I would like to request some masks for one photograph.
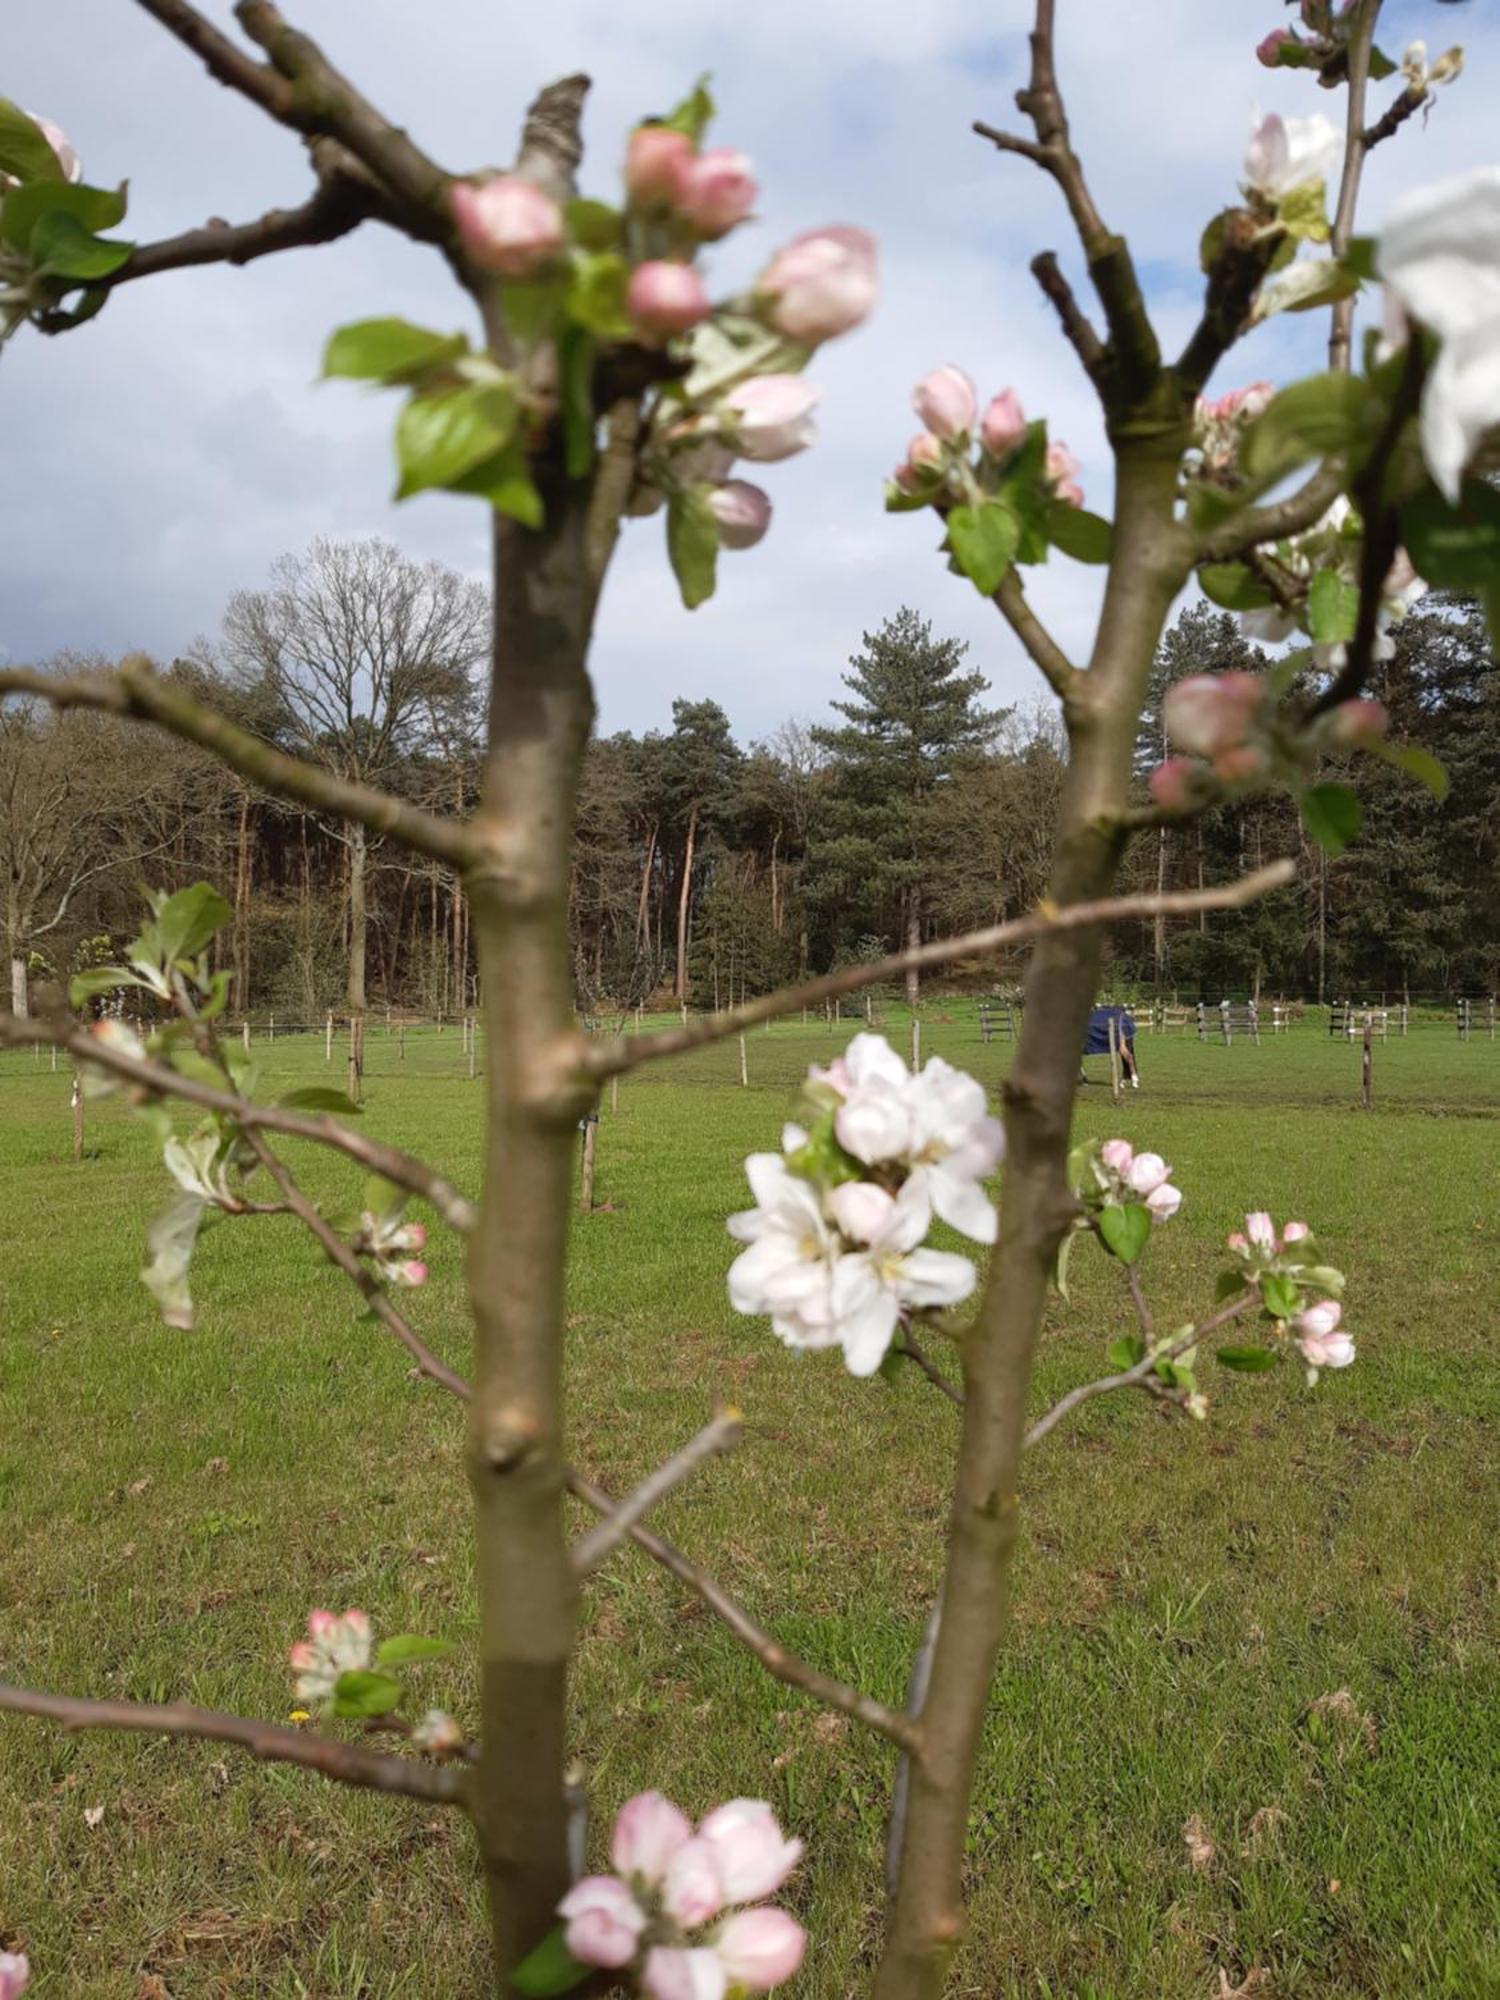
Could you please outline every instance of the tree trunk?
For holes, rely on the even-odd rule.
[[[16,1018],[23,1019],[29,1016],[27,965],[26,955],[13,947],[10,956],[11,984],[11,1012]]]
[[[251,798],[247,788],[240,793],[235,883],[234,943],[235,963],[235,1001],[241,1013],[248,1011],[250,999],[250,966],[249,907],[252,879],[253,855]]]
[[[780,838],[780,827],[773,830],[770,854],[770,892],[772,925],[775,932],[779,935],[783,928],[784,915],[781,904],[778,865],[778,853]]]
[[[593,709],[585,665],[593,599],[585,580],[583,501],[558,475],[545,493],[546,526],[535,534],[497,516],[494,663],[480,821],[493,829],[493,848],[467,880],[485,1010],[487,1123],[480,1219],[468,1255],[468,1285],[475,1327],[475,1380],[470,1412],[469,1469],[475,1509],[483,1716],[477,1819],[500,1981],[550,1928],[567,1882],[564,1739],[568,1664],[574,1637],[575,1586],[565,1546],[562,1382],[564,1267],[576,1128],[595,1097],[577,1062],[568,930],[568,873],[578,776]]]
[[[649,832],[642,866],[636,923],[636,940],[649,952],[651,943],[650,928],[650,893],[657,838],[657,829],[654,823]]]
[[[1156,994],[1159,999],[1164,988],[1166,965],[1166,914],[1158,912],[1153,921],[1153,942],[1154,982]],[[1163,826],[1158,829],[1156,887],[1158,895],[1165,891],[1167,870],[1167,828]]]
[[[1003,1094],[1007,1140],[998,1243],[979,1317],[963,1348],[965,1403],[940,1623],[921,1720],[922,1750],[913,1760],[901,1865],[873,2000],[938,2000],[963,1923],[962,1875],[974,1768],[1008,1607],[1009,1574],[1019,1529],[1019,1472],[1032,1358],[1058,1242],[1076,1208],[1066,1169],[1080,1049],[1099,974],[1103,938],[1096,929],[1040,938],[1028,970],[1020,1045]],[[1049,894],[1060,906],[1109,893],[1124,848],[1118,820],[1127,807],[1136,724],[1161,626],[1187,568],[1187,553],[1171,519],[1184,428],[1162,424],[1118,444],[1116,537],[1095,650],[1085,682],[1068,708],[1070,752]]]
[[[685,1001],[688,991],[687,961],[688,957],[690,898],[698,808],[696,801],[691,808],[686,837],[678,906],[676,973],[674,988],[675,998]]]
[[[905,930],[905,945],[908,950],[915,949],[922,941],[922,917],[919,887],[914,882],[908,895]],[[916,967],[909,967],[905,976],[906,997],[909,1007],[916,1008],[920,993],[920,975]]]
[[[349,939],[346,1002],[351,1019],[362,1017],[366,1009],[367,907],[367,835],[363,825],[351,824],[348,837],[348,889]]]

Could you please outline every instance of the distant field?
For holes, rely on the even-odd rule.
[[[1446,1018],[1375,1047],[1375,1112],[1359,1109],[1359,1050],[1310,1021],[1260,1046],[1141,1036],[1144,1088],[1115,1110],[1095,1058],[1079,1125],[1164,1151],[1188,1198],[1152,1246],[1147,1276],[1168,1325],[1210,1297],[1223,1235],[1248,1205],[1308,1218],[1346,1272],[1359,1364],[1308,1392],[1297,1372],[1218,1379],[1208,1428],[1165,1422],[1142,1400],[1093,1403],[1030,1462],[1015,1630],[995,1687],[971,1851],[973,1925],[956,1990],[985,2000],[1209,2000],[1227,1982],[1258,2000],[1500,1996],[1500,1506],[1500,1041],[1459,1041]],[[363,1604],[383,1629],[470,1634],[475,1614],[455,1406],[419,1382],[290,1220],[251,1217],[211,1231],[196,1267],[200,1331],[164,1332],[137,1281],[143,1223],[165,1186],[144,1134],[117,1105],[90,1106],[85,1162],[71,1164],[67,1074],[17,1054],[0,1057],[0,1498],[0,1676],[69,1691],[192,1700],[281,1718],[292,1704],[283,1655],[311,1604]],[[795,1357],[726,1306],[724,1214],[744,1204],[742,1154],[774,1143],[802,1072],[860,1025],[791,1024],[747,1037],[748,1090],[733,1041],[625,1083],[599,1128],[598,1213],[578,1223],[570,1315],[573,1452],[603,1482],[623,1489],[730,1396],[747,1412],[749,1438],[661,1509],[661,1525],[801,1651],[894,1702],[938,1572],[954,1412],[921,1380],[855,1385],[830,1357]],[[207,1746],[85,1736],[9,1720],[0,1729],[0,1943],[26,1943],[40,2000],[475,2000],[481,1920],[463,1825],[414,1804],[386,1805]],[[765,1793],[810,1845],[797,1896],[814,1938],[796,2000],[859,1994],[876,1941],[888,1753],[769,1681],[692,1599],[633,1552],[616,1557],[588,1589],[574,1728],[603,1817],[626,1792],[653,1783],[696,1810],[731,1793]],[[457,1029],[389,1035],[372,1024],[367,1054],[368,1123],[475,1185],[480,1111]],[[1035,1388],[1038,1405],[1089,1375],[1126,1321],[1112,1271],[1079,1252],[1071,1308],[1053,1310]],[[466,1361],[458,1249],[435,1230],[419,1323],[448,1359]],[[980,1042],[972,1002],[927,1010],[922,1044],[996,1083],[1012,1048]],[[270,1089],[325,1078],[323,1036],[256,1038]],[[473,1719],[473,1689],[459,1670],[425,1669],[432,1698]],[[342,1200],[357,1183],[323,1156],[301,1162],[312,1190]],[[1182,1829],[1195,1815],[1214,1853],[1195,1870]]]

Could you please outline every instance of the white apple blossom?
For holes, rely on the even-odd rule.
[[[912,1127],[909,1103],[910,1071],[883,1037],[868,1032],[855,1035],[842,1059],[843,1099],[835,1115],[835,1132],[842,1147],[867,1166],[902,1158],[911,1146]]]
[[[771,1315],[773,1331],[790,1347],[816,1349],[836,1344],[839,1337],[834,1325],[831,1286],[836,1243],[823,1214],[818,1192],[810,1182],[790,1172],[782,1156],[756,1153],[746,1160],[746,1172],[757,1206],[728,1218],[729,1234],[750,1246],[733,1262],[728,1275],[729,1297],[736,1312]]]
[[[1487,167],[1412,190],[1394,203],[1380,240],[1376,268],[1405,311],[1440,337],[1441,347],[1422,394],[1421,426],[1424,457],[1437,484],[1451,503],[1458,501],[1462,476],[1487,432],[1500,421],[1500,167]]]
[[[918,1248],[931,1225],[931,1207],[925,1186],[913,1175],[894,1197],[874,1183],[846,1182],[830,1190],[826,1203],[844,1237],[864,1247],[842,1254],[834,1265],[832,1287],[834,1319],[849,1371],[858,1377],[873,1374],[884,1360],[903,1310],[958,1304],[972,1293],[978,1278],[971,1260],[955,1254]]]
[[[1292,1320],[1291,1329],[1308,1369],[1308,1381],[1316,1382],[1319,1371],[1324,1368],[1338,1369],[1351,1365],[1357,1356],[1352,1335],[1340,1328],[1341,1306],[1335,1300],[1323,1300],[1307,1307]]]
[[[998,1232],[998,1217],[980,1183],[995,1171],[1005,1151],[1004,1131],[1000,1120],[989,1114],[984,1089],[976,1079],[936,1056],[906,1082],[905,1093],[911,1124],[911,1155],[915,1168],[913,1179],[922,1181],[933,1211],[953,1229],[977,1242],[993,1244]]]
[[[351,1608],[340,1617],[325,1610],[314,1610],[308,1617],[308,1640],[296,1643],[290,1650],[290,1663],[296,1671],[295,1692],[299,1700],[319,1704],[331,1701],[342,1673],[368,1671],[373,1657],[371,1628],[367,1613]]]
[[[1326,180],[1340,152],[1343,140],[1337,128],[1322,114],[1286,119],[1275,113],[1262,116],[1258,108],[1252,116],[1251,138],[1244,164],[1245,187],[1277,203],[1302,188]]]

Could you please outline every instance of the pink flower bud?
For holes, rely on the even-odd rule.
[[[688,171],[695,158],[692,142],[686,135],[661,125],[644,125],[633,131],[628,142],[623,176],[630,202],[640,208],[671,206],[678,200]]]
[[[412,1747],[437,1757],[452,1757],[463,1749],[465,1739],[462,1728],[454,1718],[443,1711],[434,1709],[426,1712],[413,1727],[410,1738]]]
[[[1180,812],[1189,808],[1193,803],[1204,774],[1204,766],[1196,759],[1173,757],[1156,766],[1148,776],[1148,788],[1155,803],[1165,811]]]
[[[1311,1236],[1310,1228],[1305,1222],[1293,1220],[1286,1223],[1282,1232],[1283,1245],[1306,1240]]]
[[[321,1656],[316,1647],[308,1641],[301,1641],[294,1644],[289,1650],[289,1663],[293,1670],[300,1673],[310,1671],[319,1665]]]
[[[752,1994],[764,1993],[794,1976],[802,1961],[807,1938],[801,1926],[786,1912],[772,1906],[745,1910],[731,1917],[717,1932],[714,1949],[731,1986],[737,1986]]]
[[[661,1883],[672,1855],[692,1837],[692,1826],[684,1814],[658,1791],[648,1791],[635,1795],[622,1807],[614,1823],[611,1844],[611,1863],[621,1876],[637,1877],[652,1887]]]
[[[1112,1171],[1122,1176],[1128,1172],[1135,1156],[1131,1143],[1121,1138],[1104,1141],[1100,1148],[1100,1157],[1103,1164]]]
[[[25,1954],[5,1952],[0,1954],[0,2000],[19,2000],[29,1983],[30,1971],[29,1962]]]
[[[1349,1365],[1355,1360],[1355,1345],[1351,1335],[1338,1328],[1342,1310],[1337,1302],[1329,1300],[1315,1303],[1304,1309],[1290,1324],[1303,1357],[1312,1368],[1341,1368]]]
[[[727,1985],[726,1977],[716,1952],[707,1948],[686,1949],[655,1946],[647,1954],[641,1977],[642,1991],[652,2000],[723,2000]]]
[[[1246,1255],[1249,1250],[1249,1244],[1245,1235],[1240,1232],[1231,1232],[1226,1239],[1227,1247],[1237,1255]]]
[[[1136,1154],[1125,1174],[1127,1185],[1133,1193],[1143,1196],[1149,1195],[1169,1178],[1171,1170],[1161,1155],[1151,1152]]]
[[[417,1260],[409,1260],[395,1266],[391,1274],[395,1282],[404,1286],[414,1288],[419,1287],[427,1281],[428,1269],[424,1262]]]
[[[1389,729],[1389,714],[1384,704],[1375,699],[1357,698],[1340,703],[1331,711],[1328,721],[1328,734],[1338,744],[1357,747],[1381,740]]]
[[[405,1247],[419,1250],[425,1246],[427,1235],[426,1227],[419,1223],[407,1224],[404,1231],[405,1239]]]
[[[1256,54],[1261,64],[1269,68],[1281,66],[1283,49],[1302,46],[1300,39],[1294,32],[1286,29],[1276,29],[1267,34],[1257,47]]]
[[[531,275],[552,260],[564,244],[564,224],[561,209],[544,191],[518,176],[506,174],[490,178],[477,186],[461,180],[452,185],[451,202],[460,240],[468,256],[481,267],[515,279]]]
[[[922,432],[912,438],[907,447],[906,465],[914,471],[921,474],[942,470],[946,456],[943,442],[930,432]]]
[[[1169,737],[1184,750],[1211,757],[1244,742],[1264,698],[1265,685],[1259,676],[1242,672],[1188,676],[1169,690],[1163,704],[1163,721]]]
[[[768,1803],[742,1799],[729,1802],[710,1813],[701,1824],[698,1835],[713,1848],[727,1903],[755,1902],[775,1892],[796,1866],[804,1848],[800,1840],[784,1838]]]
[[[1220,753],[1212,759],[1212,772],[1222,783],[1234,785],[1251,782],[1265,776],[1269,769],[1269,759],[1264,751],[1254,745],[1238,745]]]
[[[1026,420],[1022,406],[1014,390],[1007,388],[992,398],[986,407],[980,422],[980,438],[985,451],[995,458],[1003,458],[1023,440],[1026,429]]]
[[[638,332],[649,339],[663,338],[686,331],[706,317],[712,306],[706,287],[697,272],[689,265],[657,259],[638,265],[630,276],[625,303],[627,313]]]
[[[816,431],[810,417],[821,393],[800,375],[785,373],[756,376],[730,390],[720,405],[720,423],[727,439],[743,457],[760,462],[774,462],[795,454],[812,442]]]
[[[752,163],[747,155],[734,149],[720,148],[706,151],[685,165],[676,197],[677,210],[700,237],[710,240],[721,238],[751,213],[758,190],[751,171]]]
[[[726,481],[712,490],[708,504],[718,525],[721,546],[733,550],[742,550],[755,546],[767,532],[772,512],[771,500],[764,490],[750,482],[735,479]]]
[[[1245,1233],[1250,1245],[1265,1252],[1274,1253],[1277,1247],[1276,1231],[1270,1214],[1264,1211],[1248,1212],[1245,1218]]]
[[[913,407],[927,429],[946,442],[956,442],[972,431],[977,413],[977,397],[972,381],[961,369],[949,364],[932,371],[920,381],[913,393]]]
[[[581,1878],[566,1894],[558,1906],[558,1914],[565,1919],[565,1944],[575,1958],[587,1965],[616,1969],[631,1962],[647,1919],[624,1884],[611,1875]]]
[[[767,317],[777,331],[799,342],[816,343],[836,336],[863,322],[879,296],[875,240],[867,231],[848,225],[832,225],[803,233],[774,255],[756,282],[755,291],[769,301]]]
[[[340,1623],[336,1615],[324,1609],[315,1609],[309,1613],[307,1624],[310,1637],[314,1640],[320,1640],[328,1637]]]
[[[667,1915],[686,1928],[695,1928],[718,1914],[726,1900],[714,1847],[700,1836],[691,1839],[676,1849],[668,1864],[663,1887],[662,1904]]]
[[[1163,1182],[1150,1192],[1144,1203],[1154,1220],[1163,1221],[1170,1219],[1176,1213],[1182,1202],[1181,1190],[1169,1182]]]

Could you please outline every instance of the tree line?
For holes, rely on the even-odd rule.
[[[790,720],[764,740],[742,746],[715,699],[675,700],[670,730],[596,736],[582,771],[571,901],[579,1009],[601,1015],[668,997],[698,1007],[729,1004],[785,981],[1024,913],[1043,895],[1065,765],[1051,702],[995,708],[962,645],[903,607],[861,638],[827,720]],[[474,1004],[474,972],[465,895],[451,871],[265,795],[192,746],[161,741],[143,766],[138,742],[111,716],[11,706],[0,717],[0,854],[13,1012],[90,964],[114,958],[135,927],[141,885],[206,878],[224,887],[236,914],[220,949],[234,973],[231,1007],[309,1021],[378,1004],[449,1016]],[[1292,853],[1300,870],[1291,888],[1217,919],[1120,925],[1111,941],[1110,982],[1121,993],[1203,996],[1274,991],[1321,997],[1491,990],[1500,967],[1500,900],[1495,827],[1500,788],[1500,682],[1476,607],[1437,601],[1407,618],[1378,677],[1394,733],[1438,755],[1451,780],[1443,803],[1367,759],[1358,776],[1365,823],[1354,846],[1332,861],[1304,837],[1292,801],[1273,795],[1224,802],[1190,823],[1160,825],[1131,849],[1126,889],[1194,887]],[[269,587],[232,598],[219,635],[163,669],[264,739],[358,781],[455,813],[475,808],[482,723],[479,671],[490,641],[486,598],[453,571],[374,541],[323,542],[276,565]],[[1184,675],[1266,664],[1229,614],[1193,604],[1163,637],[1137,750],[1140,779],[1161,756],[1160,699]],[[956,976],[986,987],[1015,984],[1018,965],[976,960]]]

